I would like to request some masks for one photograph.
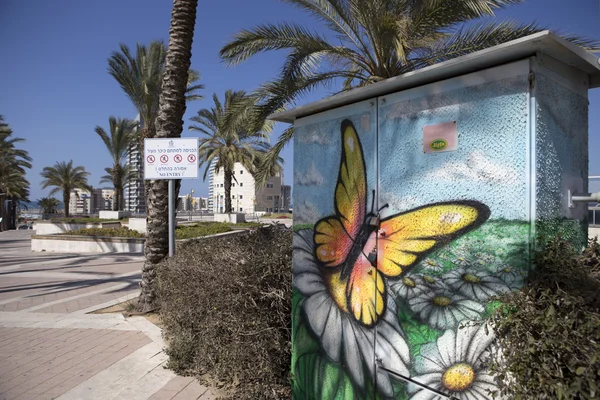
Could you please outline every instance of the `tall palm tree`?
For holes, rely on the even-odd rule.
[[[120,210],[123,205],[123,194],[124,186],[132,177],[133,170],[130,165],[125,164],[125,159],[130,146],[135,140],[135,130],[137,123],[128,119],[116,118],[112,116],[109,119],[109,135],[101,126],[96,126],[95,131],[100,137],[106,146],[111,156],[113,164],[112,167],[105,168],[107,174],[101,178],[101,183],[111,183],[115,190],[115,199],[113,206],[115,211]]]
[[[38,205],[42,208],[42,212],[45,214],[50,214],[57,213],[58,206],[59,204],[59,200],[53,197],[45,197],[43,198],[42,198],[37,201]]]
[[[231,65],[236,65],[259,53],[274,50],[289,50],[278,78],[263,85],[258,92],[264,97],[263,114],[267,115],[295,101],[298,97],[319,87],[340,85],[342,91],[401,75],[437,63],[535,33],[546,28],[533,24],[521,24],[511,21],[486,21],[466,26],[464,23],[486,17],[494,17],[495,11],[525,0],[282,0],[306,12],[322,24],[323,30],[319,33],[301,25],[289,23],[263,24],[248,30],[242,30],[220,50],[221,58]],[[293,135],[293,130],[289,129],[282,135],[272,151],[271,162]],[[591,45],[595,42],[575,37],[565,37],[570,41],[583,45]]]
[[[225,213],[232,213],[231,194],[231,188],[235,163],[239,162],[253,175],[256,170],[256,166],[261,163],[262,157],[269,148],[268,134],[272,128],[272,122],[264,120],[262,126],[249,123],[249,119],[252,118],[258,99],[242,91],[226,90],[223,104],[215,93],[213,97],[214,106],[209,109],[200,109],[195,116],[190,119],[198,125],[191,125],[188,129],[203,133],[206,137],[200,139],[199,154],[199,164],[205,165],[204,178],[205,180],[210,167],[214,162],[214,169],[217,173],[222,169],[224,173],[225,207]]]
[[[0,224],[0,231],[15,227],[16,215],[16,206],[18,202],[27,201],[29,194],[29,183],[25,177],[26,169],[31,169],[31,158],[28,154],[28,152],[17,147],[19,143],[24,141],[24,139],[12,137],[12,130],[0,114],[0,217],[2,222]],[[8,199],[11,209],[6,209],[5,204]]]
[[[69,207],[71,191],[75,189],[79,189],[91,191],[92,189],[88,184],[87,178],[89,174],[83,166],[73,166],[73,159],[68,162],[57,162],[53,167],[44,167],[41,176],[45,179],[41,182],[43,189],[53,186],[53,189],[49,192],[50,196],[60,191],[63,191],[63,201],[65,209],[65,217],[69,217]]]
[[[156,137],[162,138],[173,137],[180,137],[183,127],[183,118],[186,108],[186,91],[189,95],[188,81],[191,59],[191,49],[193,40],[198,0],[174,0],[171,21],[169,45],[166,54],[165,70],[161,86],[158,113],[156,120]],[[141,291],[137,306],[138,311],[143,312],[151,311],[157,307],[157,289],[156,272],[157,264],[168,255],[168,184],[167,180],[151,180],[147,186],[148,221],[146,239],[144,250],[145,260],[142,272]]]

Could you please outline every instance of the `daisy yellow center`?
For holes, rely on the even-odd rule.
[[[510,267],[506,267],[501,270],[505,273],[510,273],[512,272],[512,268]]]
[[[445,296],[435,296],[432,301],[434,305],[442,307],[446,307],[450,305],[452,303],[451,299]]]
[[[435,283],[435,279],[429,276],[425,275],[424,277],[423,275],[423,279],[426,280],[424,281],[430,284],[434,284]]]
[[[445,371],[442,377],[442,384],[449,390],[455,392],[463,391],[467,389],[473,384],[475,377],[475,373],[472,367],[465,363],[460,363],[452,366]]]
[[[332,298],[340,310],[347,313],[349,311],[347,306],[346,295],[346,290],[347,280],[340,279],[340,274],[333,273],[331,274],[326,274],[324,278]]]
[[[480,282],[480,278],[473,274],[468,273],[463,275],[463,280],[470,283],[478,283]]]
[[[408,287],[412,288],[416,287],[416,285],[415,281],[407,277],[404,277],[403,280],[403,284]]]

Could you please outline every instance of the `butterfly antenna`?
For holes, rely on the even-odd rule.
[[[384,209],[390,206],[389,205],[387,202],[386,204],[381,207],[378,211],[379,212]]]

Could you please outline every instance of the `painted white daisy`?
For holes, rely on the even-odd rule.
[[[325,272],[314,260],[313,229],[304,229],[295,233],[293,239],[293,285],[304,295],[303,308],[309,327],[319,339],[320,345],[328,357],[347,371],[356,386],[362,389],[366,387],[367,380],[374,380],[377,372],[377,390],[385,397],[393,397],[391,378],[386,372],[376,371],[374,357],[380,358],[384,364],[404,375],[409,375],[408,365],[410,361],[409,350],[396,316],[397,310],[394,300],[388,295],[387,308],[374,327],[369,328],[357,322],[344,306],[340,305],[340,293],[330,288],[330,283],[333,277]],[[346,298],[343,291],[341,297]]]
[[[416,277],[412,276],[405,276],[397,281],[390,282],[390,287],[393,292],[398,296],[404,299],[409,299],[419,295],[425,288],[425,287]]]
[[[445,275],[443,280],[454,290],[470,299],[482,302],[486,301],[491,297],[510,291],[509,286],[499,278],[490,274],[485,270],[473,268],[459,268],[449,272]]]
[[[499,278],[505,283],[512,289],[518,289],[523,286],[524,280],[522,275],[519,270],[509,265],[504,265],[498,269],[495,275]]]
[[[434,342],[422,346],[419,354],[415,359],[415,370],[417,374],[412,379],[435,390],[445,393],[461,400],[487,400],[491,398],[490,392],[498,389],[494,379],[490,374],[486,366],[487,362],[487,350],[494,340],[491,329],[484,324],[460,324],[456,330],[448,330]],[[439,399],[438,395],[411,382],[408,386],[408,392],[413,395],[409,400],[435,400]]]
[[[419,275],[415,275],[417,283],[424,286],[428,290],[447,289],[448,287],[442,278],[443,277],[439,277],[427,274],[423,274]]]
[[[415,314],[418,314],[421,319],[434,328],[442,330],[455,328],[460,321],[478,319],[485,309],[482,305],[465,297],[447,290],[439,289],[438,290],[426,291],[422,292],[416,297],[409,299],[409,306]]]

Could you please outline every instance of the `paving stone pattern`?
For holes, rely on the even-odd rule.
[[[180,400],[215,399],[210,390],[189,377],[180,377],[163,367],[167,361],[160,329],[142,317],[125,318],[120,314],[90,314],[91,311],[134,298],[138,295],[142,258],[138,255],[106,254],[73,254],[31,253],[29,231],[0,232],[0,400],[44,400],[49,399],[72,400],[99,400],[120,399],[124,400],[171,399]]]

